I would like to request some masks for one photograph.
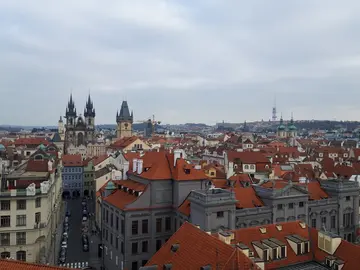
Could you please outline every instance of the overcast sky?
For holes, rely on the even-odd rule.
[[[96,110],[96,123],[114,123],[116,114],[123,99],[127,100],[136,120],[143,120],[154,114],[157,119],[165,123],[203,122],[212,124],[218,121],[240,122],[270,118],[275,94],[277,98],[277,108],[287,120],[293,111],[294,119],[337,119],[360,120],[360,1],[266,0],[249,1],[233,0],[127,0],[64,0],[60,1],[40,0],[2,0],[0,6],[0,124],[45,125],[56,125],[60,115],[64,115],[69,96],[72,91],[78,112],[82,112],[90,89]]]

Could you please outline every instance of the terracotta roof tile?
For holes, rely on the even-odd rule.
[[[265,225],[260,226],[241,229],[234,231],[234,238],[233,243],[242,243],[249,247],[256,255],[257,253],[253,246],[252,241],[259,241],[271,238],[275,238],[279,240],[287,245],[287,255],[286,259],[271,261],[266,263],[265,269],[277,269],[280,267],[294,264],[312,260],[312,252],[306,254],[300,255],[296,255],[292,249],[289,245],[286,239],[287,236],[294,234],[298,235],[306,239],[309,239],[309,232],[307,226],[303,229],[300,225],[298,220],[293,222],[287,222],[275,224]],[[276,225],[280,224],[282,227],[281,231],[277,229]],[[260,230],[261,227],[266,228],[266,232],[262,233]],[[258,255],[255,257],[259,257]]]
[[[26,171],[33,172],[47,172],[48,170],[48,160],[35,160],[29,159],[27,163],[26,170]]]
[[[164,264],[172,263],[172,269],[182,270],[199,269],[203,266],[210,265],[212,269],[227,269],[240,270],[258,269],[256,265],[244,254],[236,254],[236,249],[213,236],[197,228],[193,225],[187,222],[185,222],[170,238],[148,262],[145,266],[157,265],[157,269],[163,269]],[[174,252],[171,250],[173,245],[178,245],[178,249]],[[237,268],[232,268],[234,264]],[[232,263],[233,259],[236,263]]]
[[[109,146],[109,148],[116,149],[122,149],[128,146],[132,143],[139,139],[137,136],[134,136],[130,137],[124,137],[120,139],[119,139]]]
[[[94,166],[95,166],[106,160],[106,159],[110,157],[106,154],[99,156],[94,158],[93,160],[94,162]]]
[[[8,260],[0,259],[0,269],[3,270],[49,270],[64,269],[69,269],[67,268],[55,266],[52,266],[37,264],[25,262],[14,260]]]
[[[83,166],[83,163],[82,156],[79,154],[75,155],[63,155],[62,158],[63,166],[70,167],[76,167]]]
[[[14,145],[17,147],[18,146],[27,146],[36,147],[42,144],[46,146],[47,145],[51,143],[44,138],[38,138],[34,137],[36,138],[21,138],[17,139],[14,141]]]
[[[359,269],[360,246],[348,242],[344,240],[342,240],[339,246],[336,250],[333,256],[343,261],[344,261],[344,266],[340,269],[345,270],[350,270]],[[315,228],[310,228],[310,233],[312,241],[312,249],[315,250],[315,259],[320,262],[324,262],[326,257],[330,255],[318,248],[317,249],[318,239],[318,232]]]

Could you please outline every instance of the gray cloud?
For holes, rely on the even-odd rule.
[[[165,123],[235,121],[269,119],[275,93],[277,97],[278,109],[288,119],[292,111],[296,119],[342,119],[357,120],[360,110],[356,102],[360,97],[360,81],[358,76],[360,69],[360,34],[359,1],[288,1],[284,0],[264,1],[213,0],[185,1],[168,1],[154,0],[118,1],[114,0],[100,1],[91,0],[37,1],[14,0],[0,2],[0,93],[3,99],[1,107],[0,123],[7,124],[42,125],[55,124],[60,114],[64,113],[67,100],[72,89],[78,111],[82,111],[90,88],[97,112],[97,123],[113,123],[123,98],[127,99],[136,119],[141,120],[154,114]]]

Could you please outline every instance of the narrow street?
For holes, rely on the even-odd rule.
[[[89,222],[89,229],[88,233],[89,239],[89,252],[83,252],[82,233],[82,198],[71,200],[73,199],[67,200],[67,208],[71,213],[69,220],[69,236],[67,245],[66,264],[71,263],[78,263],[87,262],[91,266],[99,268],[100,264],[99,265],[100,260],[97,256],[97,248],[99,241],[98,236],[91,236],[91,222]],[[87,206],[89,213],[94,213],[94,205],[91,200],[87,200]]]

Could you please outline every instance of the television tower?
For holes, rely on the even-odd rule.
[[[272,109],[272,121],[275,122],[277,121],[277,116],[276,101],[276,97],[275,95],[274,101],[274,105]]]

